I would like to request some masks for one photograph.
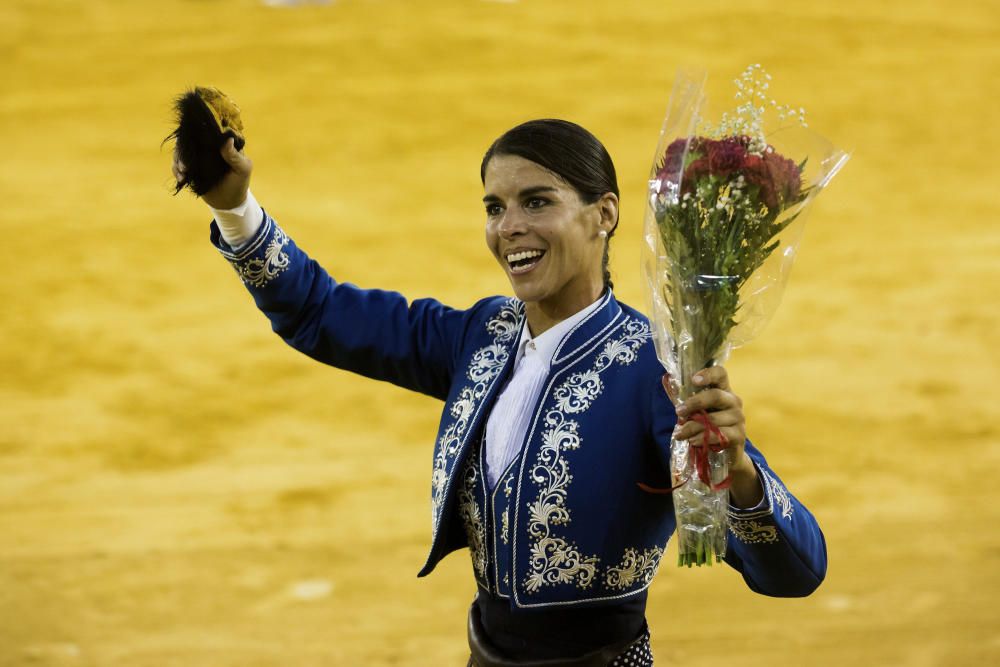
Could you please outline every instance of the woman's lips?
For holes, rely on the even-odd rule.
[[[513,253],[508,255],[508,266],[511,274],[519,276],[527,273],[533,270],[545,258],[545,251],[530,251],[523,253]],[[534,253],[535,257],[524,257],[524,255],[529,255]],[[512,257],[517,259],[510,261]]]

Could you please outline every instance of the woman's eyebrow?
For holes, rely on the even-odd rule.
[[[519,194],[519,198],[525,198],[537,194],[552,192],[551,193],[557,192],[557,188],[550,186],[536,186],[522,190]]]
[[[550,186],[535,186],[521,190],[518,194],[518,198],[522,199],[536,194],[552,192],[557,192],[557,188]],[[497,203],[502,200],[494,194],[487,194],[483,199],[484,203]]]

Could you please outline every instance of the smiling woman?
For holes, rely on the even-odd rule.
[[[562,120],[538,120],[519,125],[495,141],[482,160],[487,246],[510,280],[515,297],[486,297],[467,310],[456,310],[429,298],[410,302],[397,293],[363,289],[335,281],[291,240],[248,192],[252,163],[229,141],[221,152],[231,171],[203,198],[213,209],[212,242],[239,274],[276,333],[292,346],[317,360],[446,401],[434,449],[431,485],[432,535],[429,556],[419,575],[427,575],[447,553],[468,547],[478,591],[469,613],[470,666],[529,665],[571,666],[652,664],[645,614],[647,593],[675,525],[670,495],[644,491],[668,486],[670,436],[725,446],[732,457],[728,563],[741,573],[751,589],[771,596],[808,596],[825,577],[826,548],[816,520],[787,489],[745,435],[742,401],[733,391],[724,367],[704,369],[693,380],[704,389],[676,409],[667,394],[646,316],[615,299],[608,271],[608,243],[617,226],[619,193],[613,163],[601,143],[583,128]],[[174,177],[183,182],[186,168],[175,155]],[[705,422],[687,418],[707,410],[708,436]]]
[[[618,185],[613,161],[600,141],[581,126],[565,121],[551,119],[530,121],[512,129],[496,140],[486,153],[481,166],[481,176],[486,190],[487,244],[506,270],[518,298],[526,302],[531,329],[537,335],[596,300],[602,291],[613,288],[608,268],[609,242],[618,224]]]

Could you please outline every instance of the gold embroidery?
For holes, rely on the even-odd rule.
[[[663,549],[655,546],[640,553],[634,548],[629,548],[625,551],[622,562],[618,565],[609,567],[605,575],[605,582],[607,587],[622,590],[632,586],[636,581],[641,581],[643,585],[647,585],[652,581],[664,553]]]
[[[568,463],[561,453],[578,449],[581,443],[578,433],[579,423],[564,415],[585,413],[604,389],[599,375],[616,362],[627,365],[637,359],[637,351],[650,336],[649,327],[641,321],[629,320],[624,326],[625,336],[607,343],[597,358],[593,369],[571,375],[554,390],[555,407],[546,413],[543,421],[542,444],[535,463],[530,472],[530,478],[540,488],[536,499],[527,506],[529,513],[528,532],[533,541],[530,548],[530,569],[524,580],[525,591],[532,594],[547,585],[573,584],[582,589],[589,588],[597,574],[599,558],[595,556],[583,556],[575,544],[553,534],[553,528],[570,523],[570,513],[566,506],[569,485],[572,480]]]
[[[476,457],[470,457],[466,467],[462,487],[457,491],[458,512],[464,526],[474,569],[479,576],[485,580],[487,563],[485,527],[482,520],[482,514],[476,501],[475,488],[478,478],[478,474],[475,463]]]
[[[486,324],[487,332],[494,334],[494,342],[478,350],[472,357],[466,376],[472,384],[463,388],[448,410],[454,420],[446,429],[437,444],[432,475],[432,524],[436,533],[450,477],[448,468],[461,447],[465,433],[475,413],[477,405],[485,396],[491,383],[501,371],[509,356],[508,349],[498,343],[508,343],[518,333],[524,310],[524,304],[514,299],[509,299],[497,315]]]
[[[736,537],[746,544],[771,543],[779,542],[776,528],[771,525],[766,525],[761,523],[755,519],[740,519],[730,514],[730,529]]]
[[[260,288],[264,287],[286,269],[289,265],[289,256],[282,250],[289,242],[289,238],[279,226],[275,225],[274,234],[264,252],[264,258],[253,258],[242,260],[229,260],[244,283]]]

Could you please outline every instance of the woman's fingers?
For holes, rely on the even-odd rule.
[[[744,421],[744,416],[741,410],[735,408],[729,410],[707,413],[710,423],[719,428],[737,427],[742,429]],[[699,421],[689,419],[680,424],[674,435],[675,438],[683,440],[698,436],[699,438],[705,429],[704,425]]]
[[[703,387],[709,387],[713,386],[726,391],[732,391],[729,382],[728,373],[723,366],[712,366],[697,372],[693,376],[693,380],[696,386]]]
[[[697,392],[675,408],[678,422],[672,437],[677,440],[686,440],[693,445],[722,445],[736,457],[742,453],[745,440],[745,418],[742,408],[742,399],[732,391],[726,369],[721,366],[714,366],[699,371],[692,376]],[[706,429],[705,420],[714,427]],[[695,417],[704,414],[704,419]]]
[[[233,170],[242,175],[248,175],[252,169],[252,161],[244,154],[236,149],[233,137],[229,137],[221,150],[221,154],[223,158],[230,166]]]
[[[707,437],[703,430],[694,435],[681,437],[675,433],[674,439],[679,441],[684,439],[693,445],[722,445],[725,447],[736,447],[742,445],[745,437],[741,428],[736,426],[718,428],[718,433],[712,431],[707,433]],[[718,437],[720,432],[725,439],[724,442]]]
[[[742,407],[742,402],[740,398],[731,392],[718,388],[701,390],[683,402],[676,410],[678,417],[687,418],[700,411],[716,411]]]
[[[233,137],[228,137],[220,150],[220,155],[231,168],[211,190],[205,193],[201,197],[210,207],[221,210],[227,210],[241,205],[246,199],[253,165],[251,160],[235,148]]]
[[[173,155],[173,159],[171,167],[173,176],[178,183],[183,183],[186,179],[186,168],[180,158],[175,148]]]

